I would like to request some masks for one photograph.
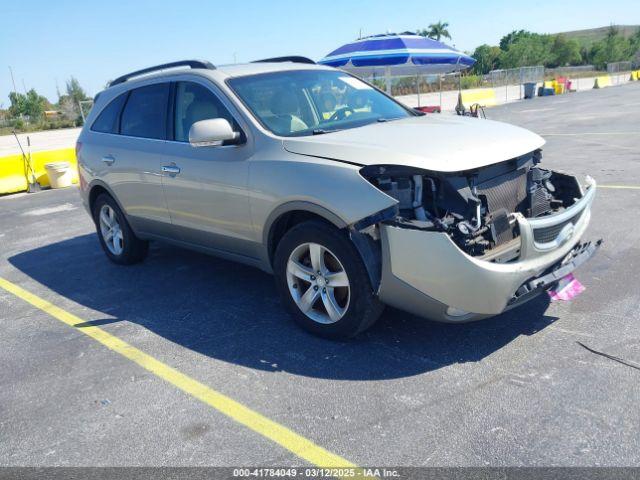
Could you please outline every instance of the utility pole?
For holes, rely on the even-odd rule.
[[[8,67],[9,69],[12,81],[13,87],[13,91],[16,92],[17,92],[15,84],[14,76],[13,75],[12,67],[10,66]]]
[[[26,97],[27,93],[27,90],[25,84],[24,79],[21,79],[22,81],[23,90]]]

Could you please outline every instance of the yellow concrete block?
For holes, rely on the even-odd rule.
[[[639,73],[640,71],[632,71],[631,74],[630,80],[633,81],[637,81],[639,78]]]
[[[611,77],[608,75],[602,75],[604,76],[600,76],[596,77],[594,85],[593,89],[594,88],[601,88],[608,87],[612,85]]]
[[[477,89],[463,90],[459,95],[459,102],[467,109],[471,107],[471,105],[478,104],[484,107],[491,106],[495,106],[497,102],[495,90],[491,88],[483,88]]]
[[[12,193],[27,190],[27,171],[23,158],[21,154],[0,157],[0,194]],[[69,148],[47,151],[33,152],[31,156],[31,165],[35,174],[36,179],[41,186],[49,186],[49,180],[44,166],[48,163],[63,161],[69,162],[73,172],[72,182],[77,184],[78,180],[77,163],[75,153],[75,148]]]
[[[27,189],[27,182],[25,174],[25,166],[23,160],[22,155],[12,155],[0,158],[0,194],[19,192]]]

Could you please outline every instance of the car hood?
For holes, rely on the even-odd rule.
[[[473,169],[508,160],[530,152],[541,147],[545,142],[543,138],[523,128],[495,121],[442,114],[432,114],[365,126],[320,135],[288,138],[283,141],[284,147],[289,152],[325,158],[363,165],[375,165],[380,164],[409,166],[432,171],[445,172],[455,172]]]

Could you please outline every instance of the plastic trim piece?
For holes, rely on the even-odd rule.
[[[187,66],[193,69],[202,69],[215,70],[216,68],[214,65],[207,61],[195,60],[183,60],[181,61],[177,61],[150,67],[126,74],[119,77],[109,83],[109,87],[123,83],[134,77],[157,71],[178,67]]]
[[[315,65],[316,62],[306,57],[302,56],[284,56],[280,57],[275,57],[265,59],[255,60],[250,63],[276,63],[287,62],[298,63],[311,64]]]

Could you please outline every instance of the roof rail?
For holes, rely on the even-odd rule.
[[[123,75],[117,78],[109,83],[109,87],[123,83],[132,78],[145,74],[166,69],[184,66],[188,66],[193,69],[197,68],[213,70],[217,67],[207,61],[195,60],[184,60],[180,61],[177,61],[146,68]]]
[[[277,57],[257,60],[252,61],[251,63],[271,63],[288,62],[310,64],[317,64],[314,61],[306,57],[300,56],[285,56],[281,57]]]

